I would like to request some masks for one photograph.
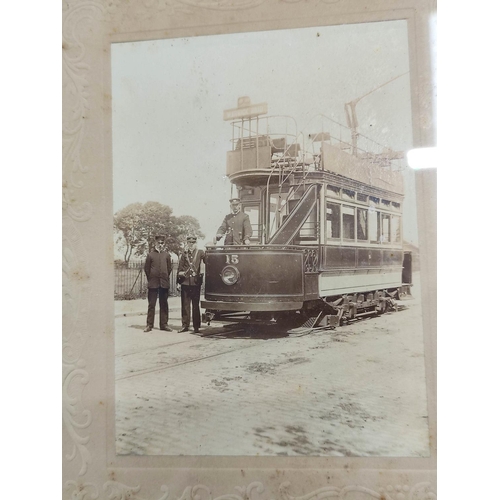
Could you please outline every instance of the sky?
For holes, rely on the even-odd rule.
[[[344,104],[364,95],[399,75],[404,75],[360,100],[356,108],[360,133],[397,151],[407,151],[412,148],[410,84],[406,21],[385,22],[209,36],[112,44],[113,153],[114,212],[134,202],[158,201],[171,207],[174,215],[191,215],[197,218],[208,243],[212,239],[224,216],[229,211],[230,183],[226,177],[226,151],[230,150],[231,125],[222,119],[224,109],[236,108],[238,97],[248,96],[253,103],[267,102],[269,115],[289,115],[297,121],[298,131],[308,131],[312,118],[320,112],[346,125]],[[415,196],[412,170],[405,171],[404,240],[417,243]]]

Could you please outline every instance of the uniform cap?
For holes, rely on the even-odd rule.
[[[197,241],[197,237],[193,235],[188,235],[190,236],[187,236],[186,240],[189,242],[195,242]]]
[[[238,198],[233,198],[228,201],[232,204],[240,204],[241,202],[242,201]]]
[[[155,234],[155,240],[157,240],[161,239],[166,240],[166,239],[165,235],[161,234],[157,234],[156,236]]]

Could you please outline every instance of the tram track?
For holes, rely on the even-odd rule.
[[[127,375],[120,377],[116,378],[116,382],[153,373],[159,372],[173,368],[197,362],[206,360],[225,355],[259,346],[261,343],[254,343],[254,344],[224,351],[210,355],[196,358],[177,363],[171,364],[167,366],[159,367],[153,369],[145,370],[135,373],[131,373]]]
[[[188,339],[190,340],[185,340],[156,346],[153,348],[149,348],[144,350],[138,351],[129,352],[117,355],[116,358],[123,358],[127,356],[142,354],[146,353],[150,351],[166,348],[178,345],[195,341],[195,339]]]
[[[171,364],[167,366],[158,367],[124,375],[115,379],[116,382],[154,373],[201,361],[206,360],[259,346],[261,342],[257,342],[250,345],[242,346],[232,349],[205,356],[199,357],[176,363]],[[201,338],[214,337],[222,335],[226,336],[245,331],[245,327],[242,328],[240,324],[231,324],[222,326],[227,330],[218,331],[187,340],[166,344],[150,349],[133,353],[125,353],[116,357],[123,357],[135,354],[139,354],[154,350],[183,344],[196,342]],[[304,331],[296,332],[286,330],[277,333],[284,333],[291,338],[297,338],[314,333],[318,334],[327,331],[334,331],[327,327],[318,327],[314,328],[304,328]],[[352,320],[345,324],[345,326],[351,324],[365,321],[374,317],[370,316],[360,317],[353,321]],[[280,340],[284,337],[279,337],[275,338],[269,338],[265,341],[270,342]]]
[[[198,357],[193,359],[171,364],[167,366],[158,367],[124,375],[115,379],[116,382],[149,374],[158,372],[201,361],[252,348],[257,347],[262,343],[256,342],[251,345],[241,346],[236,348],[205,356]],[[219,335],[226,335],[235,334],[246,330],[239,325],[234,325],[234,329],[228,329],[228,331],[219,332],[215,332],[211,334],[201,336],[202,338],[211,337]],[[196,338],[184,341],[178,342],[164,346],[165,347],[193,342],[196,342]],[[270,338],[265,341],[269,342],[281,340],[282,336],[274,339]],[[297,338],[302,336],[304,334],[298,335],[290,334],[290,338]],[[317,333],[325,329],[319,329]],[[142,353],[147,352],[147,351],[142,351]],[[283,333],[287,333],[285,330]]]
[[[236,333],[244,330],[238,325],[226,325],[222,328],[228,328],[226,331],[219,331],[208,334],[202,335],[197,335],[196,338],[192,338],[185,340],[159,345],[154,347],[139,351],[134,351],[116,355],[116,358],[120,358],[132,355],[142,354],[151,351],[174,346],[187,343],[194,342],[198,339],[203,338],[213,337],[218,335]],[[231,326],[236,326],[237,328],[233,330],[229,328]]]

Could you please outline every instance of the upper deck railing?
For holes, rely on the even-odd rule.
[[[361,134],[356,133],[356,145],[352,144],[352,130],[326,115],[316,115],[305,127],[315,132],[302,131],[298,134],[295,119],[287,116],[260,116],[232,121],[232,148],[227,154],[227,174],[230,178],[242,172],[254,171],[267,171],[270,177],[275,175],[280,177],[280,184],[287,173],[300,172],[304,175],[311,171],[325,170],[356,179],[367,184],[402,192],[402,180],[398,174],[405,166],[403,153],[395,151]]]
[[[245,170],[271,169],[278,164],[291,167],[296,165],[301,145],[297,144],[298,132],[296,122],[292,117],[284,116],[266,116],[239,120],[232,123],[231,151],[227,154],[227,174],[229,175]]]
[[[394,170],[400,170],[404,167],[402,153],[394,151],[362,134],[357,133],[357,143],[355,147],[352,143],[352,130],[326,115],[318,114],[305,127],[315,132],[304,131],[298,132],[296,121],[290,116],[273,116],[255,117],[248,119],[242,119],[232,122],[232,130],[231,149],[228,153],[228,168],[233,167],[228,174],[241,170],[254,169],[269,169],[280,163],[283,167],[293,167],[298,164],[309,168],[322,169],[321,156],[321,148],[323,144],[328,144],[346,153],[374,164]]]

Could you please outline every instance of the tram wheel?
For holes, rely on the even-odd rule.
[[[377,314],[379,314],[380,315],[385,313],[386,311],[387,305],[385,300],[381,300],[379,303],[379,305],[377,307]]]
[[[354,320],[356,317],[357,312],[357,308],[355,306],[351,306],[353,307],[350,307],[348,315],[349,320]]]

